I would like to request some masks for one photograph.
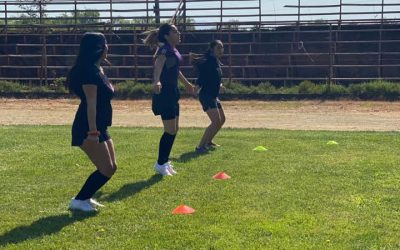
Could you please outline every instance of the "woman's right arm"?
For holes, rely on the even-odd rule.
[[[165,55],[158,55],[156,59],[154,64],[153,83],[154,92],[158,95],[161,91],[161,86],[160,79],[161,73],[165,63],[166,59]]]
[[[83,90],[86,97],[87,107],[87,116],[89,128],[89,133],[87,138],[90,140],[97,140],[98,142],[98,135],[96,135],[97,131],[96,119],[96,115],[97,109],[96,111],[97,101],[97,86],[95,85],[90,84],[89,84],[82,85]]]

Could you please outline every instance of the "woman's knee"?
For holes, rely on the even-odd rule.
[[[117,170],[117,165],[115,164],[108,164],[100,168],[99,169],[99,170],[103,175],[109,177],[107,178],[111,178],[114,175]]]
[[[222,116],[220,122],[220,126],[221,128],[224,124],[226,120],[225,116]]]
[[[222,127],[225,121],[224,119],[218,119],[220,120],[216,120],[211,122],[211,126],[218,129]]]
[[[164,132],[165,132],[171,135],[176,135],[179,129],[180,128],[176,127],[174,128],[169,128],[164,130]]]
[[[117,169],[117,164],[115,163],[113,163],[112,174],[114,175],[116,172],[118,168]]]

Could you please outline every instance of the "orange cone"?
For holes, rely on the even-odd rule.
[[[194,209],[190,207],[185,205],[181,205],[179,206],[172,211],[172,214],[191,214],[195,212],[195,209]]]
[[[220,172],[218,173],[212,177],[214,178],[212,179],[218,179],[223,180],[232,178],[224,172]]]

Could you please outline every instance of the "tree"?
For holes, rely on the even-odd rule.
[[[229,22],[222,25],[222,29],[224,29],[237,30],[235,31],[239,30],[241,24],[239,20],[237,19],[232,19],[228,21]]]
[[[46,15],[45,10],[46,12],[46,9],[47,3],[53,1],[51,0],[32,0],[28,1],[24,0],[16,0],[21,4],[18,5],[22,10],[26,11],[27,16],[30,18],[39,18],[40,16],[45,17]]]
[[[149,19],[144,18],[132,19],[127,19],[123,17],[117,17],[113,19],[113,24],[116,25],[121,25],[121,27],[114,28],[117,30],[129,30],[140,29],[142,29],[137,26],[141,27],[145,26],[147,23],[150,27],[154,28],[158,27],[157,21],[155,17],[149,17]],[[191,18],[187,18],[186,20],[186,24],[194,24],[195,20]],[[190,25],[192,26],[186,26],[186,30],[195,30],[195,25]],[[179,26],[183,26],[182,19],[178,19],[177,21],[177,25]],[[165,23],[169,23],[170,20],[161,20],[161,24]]]

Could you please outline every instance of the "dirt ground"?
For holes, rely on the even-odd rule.
[[[400,131],[400,102],[373,102],[351,101],[256,101],[225,101],[223,105],[227,119],[225,127],[238,128],[262,128],[296,130],[326,130],[349,131]],[[79,102],[78,100],[60,99],[49,100],[43,99],[0,99],[0,125],[32,124],[37,125],[45,124],[54,125],[71,124]],[[159,117],[155,117],[152,113],[150,100],[113,100],[114,115],[113,120],[114,126],[160,127],[162,125]],[[198,101],[193,99],[180,100],[181,106],[180,127],[206,127],[209,122]]]

